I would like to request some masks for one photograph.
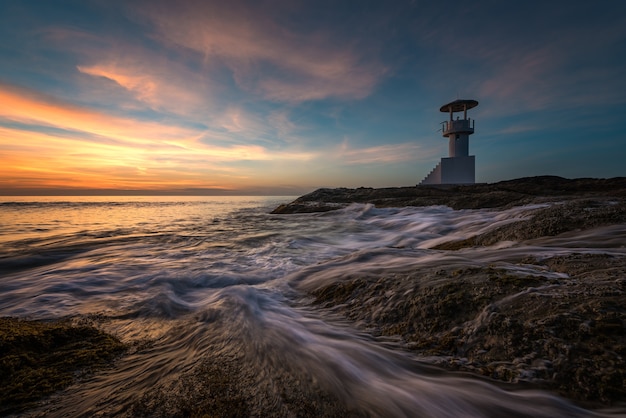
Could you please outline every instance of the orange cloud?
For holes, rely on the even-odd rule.
[[[298,152],[272,152],[259,145],[216,146],[199,141],[205,132],[154,122],[119,117],[55,100],[29,91],[0,85],[0,101],[4,105],[0,110],[0,152],[3,162],[0,168],[0,187],[30,187],[35,184],[51,187],[128,188],[141,189],[184,187],[237,187],[247,178],[255,178],[244,166],[236,169],[223,165],[234,161],[259,161],[304,160],[312,158],[313,154]]]
[[[212,83],[201,73],[195,73],[175,62],[161,58],[148,50],[135,49],[131,47],[117,48],[112,52],[95,54],[92,50],[83,51],[83,55],[88,56],[92,64],[78,65],[77,70],[82,73],[93,77],[92,87],[97,88],[99,78],[104,83],[113,83],[123,91],[127,92],[139,103],[154,110],[190,117],[205,114],[207,109],[214,103],[208,87]],[[120,97],[115,97],[115,104],[119,106]],[[102,84],[102,88],[110,90],[110,85]],[[132,102],[126,105],[132,107]]]
[[[149,103],[154,104],[156,98],[157,82],[150,77],[144,74],[135,74],[129,73],[123,69],[113,68],[106,66],[93,66],[89,67],[79,66],[76,68],[81,72],[92,76],[103,77],[115,82],[122,87],[134,93],[139,100]]]
[[[0,188],[57,187],[86,188],[159,189],[203,187],[222,188],[237,188],[259,178],[244,167],[236,168],[225,166],[220,162],[248,160],[273,162],[300,157],[294,153],[275,156],[259,146],[214,147],[197,150],[185,150],[174,153],[161,149],[146,150],[138,148],[85,141],[73,138],[65,138],[47,134],[0,127],[0,151],[4,161],[0,169]]]
[[[51,26],[39,30],[51,48],[73,53],[78,61],[75,67],[78,72],[90,77],[78,77],[74,74],[66,74],[78,81],[81,88],[75,95],[85,103],[97,99],[99,103],[132,110],[148,108],[173,114],[195,117],[205,115],[214,103],[214,85],[207,73],[187,65],[187,60],[173,59],[175,51],[171,54],[149,48],[141,42],[142,36],[131,38],[120,38],[113,34],[95,34],[88,31]]]
[[[143,145],[155,145],[155,141],[174,140],[178,141],[192,138],[198,135],[198,132],[178,127],[165,125],[153,122],[141,121],[113,116],[59,101],[47,96],[39,95],[29,91],[0,85],[0,102],[4,103],[0,110],[0,117],[11,121],[82,132],[115,140],[126,144]]]

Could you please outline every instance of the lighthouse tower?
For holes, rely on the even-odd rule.
[[[442,122],[442,126],[443,136],[448,138],[449,158],[442,158],[440,162],[419,185],[438,184],[471,184],[475,183],[475,157],[469,155],[469,135],[473,134],[475,122],[467,117],[467,111],[477,106],[478,102],[474,100],[459,99],[449,103],[441,107],[440,111],[449,114],[449,120]],[[456,112],[463,112],[463,120],[458,116],[454,117]]]

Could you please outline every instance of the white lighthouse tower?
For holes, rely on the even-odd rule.
[[[438,184],[471,184],[475,183],[475,156],[469,156],[469,135],[473,134],[475,122],[467,117],[467,111],[477,106],[478,102],[474,100],[458,99],[441,107],[440,112],[449,113],[449,120],[441,123],[443,124],[443,136],[448,138],[449,150],[449,158],[441,158],[440,162],[419,185]],[[463,111],[463,120],[457,116],[454,120],[454,113]]]

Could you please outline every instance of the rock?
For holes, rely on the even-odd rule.
[[[538,260],[528,256],[506,262],[532,267],[539,275],[489,266],[435,265],[404,271],[399,267],[377,276],[359,272],[318,288],[306,288],[317,307],[350,320],[353,325],[378,337],[400,338],[404,347],[444,368],[477,374],[514,384],[524,384],[555,391],[568,398],[592,407],[612,405],[626,400],[626,255],[619,253],[573,253]],[[530,204],[547,204],[528,209],[527,218],[488,231],[461,241],[442,243],[431,250],[447,251],[480,246],[489,246],[505,241],[541,245],[542,240],[559,238],[564,247],[624,248],[623,232],[626,221],[626,178],[569,180],[551,175],[485,184],[458,186],[425,186],[398,188],[320,189],[280,208],[280,214],[342,207],[351,203],[369,203],[381,207],[445,205],[454,209],[505,208]],[[601,242],[585,241],[585,230],[600,227],[611,233],[600,234]]]
[[[471,237],[464,240],[445,242],[433,248],[435,249],[444,250],[456,250],[476,246],[488,246],[503,241],[520,241],[549,236],[555,236],[567,232],[589,229],[602,226],[626,223],[626,200],[622,197],[598,197],[594,199],[582,198],[576,199],[529,212],[530,219],[511,223],[489,231],[480,235]]]
[[[524,263],[532,261],[551,271],[568,273],[568,279],[513,274],[507,270],[490,267],[443,268],[439,267],[378,277],[357,276],[311,291],[315,304],[324,309],[348,318],[356,326],[377,336],[399,336],[407,348],[426,358],[435,358],[437,365],[448,369],[470,372],[512,383],[522,382],[558,392],[565,397],[594,406],[607,405],[626,400],[626,285],[620,281],[616,284],[615,277],[626,276],[626,258],[604,255],[572,254],[541,260],[519,260]]]
[[[525,204],[550,202],[584,198],[605,198],[609,196],[622,199],[626,198],[626,178],[598,179],[566,179],[554,176],[543,176],[517,179],[490,184],[422,186],[389,188],[359,188],[355,189],[343,188],[332,189],[322,188],[301,197],[286,205],[279,206],[272,213],[281,214],[325,211],[342,208],[351,203],[371,203],[378,207],[392,207],[445,205],[455,209],[506,208]]]
[[[0,319],[0,414],[16,413],[31,407],[41,398],[68,386],[76,380],[77,376],[108,365],[111,360],[118,356],[125,350],[125,346],[114,337],[88,326],[76,326],[67,321],[51,322],[29,321],[9,317]]]

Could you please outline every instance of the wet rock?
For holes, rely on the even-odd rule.
[[[516,263],[546,274],[530,274],[489,266],[446,267],[439,266],[375,276],[357,273],[315,289],[307,289],[314,299],[313,303],[324,310],[348,319],[357,327],[375,336],[400,338],[405,348],[438,365],[453,370],[473,373],[513,384],[528,384],[558,392],[567,398],[593,406],[626,402],[626,256],[612,254],[573,254],[539,259],[523,256]],[[620,248],[624,246],[623,229],[618,226],[626,224],[626,178],[569,180],[551,175],[486,184],[459,186],[425,186],[398,188],[320,189],[280,208],[279,213],[290,213],[342,207],[351,203],[368,203],[382,207],[445,205],[455,209],[509,208],[515,206],[533,204],[521,219],[464,240],[439,244],[434,250],[446,251],[493,245],[502,242],[540,243],[548,237],[561,237],[562,246],[575,247],[582,231],[603,227],[609,232],[601,242],[583,242],[581,247]]]
[[[14,318],[0,318],[0,414],[16,413],[31,407],[40,399],[70,385],[80,376],[106,366],[124,351],[125,347],[119,340],[92,327],[75,325],[68,321],[52,322],[27,321]]]
[[[583,198],[552,205],[544,208],[531,210],[528,213],[529,219],[511,223],[464,240],[447,242],[438,245],[433,249],[448,250],[456,250],[476,246],[488,246],[503,241],[522,241],[536,238],[559,235],[566,232],[584,230],[606,225],[626,223],[626,199],[611,197],[588,199]]]
[[[567,273],[569,278],[561,279],[516,273],[492,267],[435,268],[380,277],[355,277],[311,291],[316,305],[351,320],[355,325],[377,336],[400,336],[406,348],[448,369],[470,372],[515,384],[524,383],[559,392],[563,396],[592,406],[607,405],[626,400],[626,288],[616,284],[615,277],[626,276],[626,257],[574,254],[541,260],[519,260],[525,262],[534,261],[544,268]]]
[[[348,407],[337,395],[323,386],[305,371],[290,369],[288,362],[276,362],[271,360],[271,356],[257,356],[263,350],[249,341],[245,341],[240,334],[232,332],[232,324],[217,317],[211,325],[214,331],[211,336],[212,342],[209,349],[198,360],[196,365],[176,379],[162,379],[132,404],[129,411],[121,416],[138,417],[272,417],[301,417],[305,418],[334,417],[362,418],[370,415],[363,411]]]
[[[600,179],[566,179],[554,176],[543,176],[517,179],[490,184],[423,186],[388,188],[339,188],[335,189],[323,188],[303,196],[288,204],[279,206],[273,213],[281,214],[326,211],[340,208],[352,203],[371,203],[378,207],[391,207],[445,205],[455,209],[504,208],[532,203],[573,199],[611,196],[619,198],[626,198],[626,178]]]
[[[315,213],[333,211],[347,206],[347,204],[330,202],[308,201],[304,201],[299,203],[282,204],[272,211],[272,214],[282,214],[305,213]]]

